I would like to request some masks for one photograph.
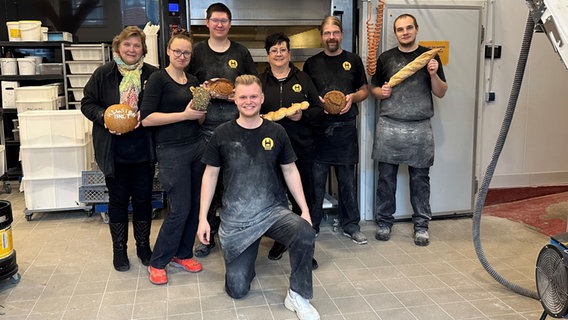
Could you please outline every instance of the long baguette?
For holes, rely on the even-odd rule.
[[[388,83],[389,86],[393,87],[399,84],[422,68],[442,50],[441,48],[435,48],[423,53],[405,66],[391,77]]]

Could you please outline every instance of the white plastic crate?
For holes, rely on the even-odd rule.
[[[83,96],[83,88],[71,88],[73,89],[69,89],[73,94],[73,96],[74,100],[80,102],[82,100]]]
[[[44,85],[40,86],[24,86],[15,88],[15,102],[24,102],[33,101],[31,102],[41,101],[52,100],[58,97],[58,87],[50,85]]]
[[[103,52],[100,45],[95,46],[89,45],[73,45],[65,48],[65,49],[71,51],[71,55],[73,60],[80,61],[97,60],[101,61],[103,58]],[[108,60],[108,50],[105,50],[105,60]]]
[[[88,135],[87,133],[90,128],[88,121],[83,115],[80,110],[58,110],[56,111],[29,111],[18,114],[20,130],[20,142],[22,146],[43,146],[47,145],[54,146],[77,145],[86,143]]]
[[[29,210],[54,209],[71,209],[82,206],[79,202],[79,190],[81,177],[56,178],[44,179],[36,179],[23,177],[22,182],[26,208]]]
[[[68,61],[67,63],[69,67],[71,75],[72,74],[91,74],[99,67],[103,64],[102,61]]]
[[[91,161],[91,151],[87,149],[93,147],[89,142],[81,145],[57,146],[46,146],[42,147],[34,146],[20,146],[20,153],[23,175],[24,177],[33,178],[51,178],[74,177],[80,175],[82,171],[89,169]]]
[[[69,75],[67,76],[69,80],[70,84],[72,88],[83,88],[86,84],[90,78],[92,76],[89,74],[85,74],[83,75]]]
[[[18,88],[20,83],[17,81],[1,81],[2,99],[2,108],[6,109],[11,108],[9,109],[14,109],[16,108],[15,101],[15,89]]]
[[[22,113],[26,111],[51,110],[57,110],[61,105],[61,100],[57,98],[56,99],[37,101],[20,101],[16,100],[16,107],[18,114]]]
[[[6,162],[5,147],[4,145],[0,145],[0,175],[4,175],[6,172]]]

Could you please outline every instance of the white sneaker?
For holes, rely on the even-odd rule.
[[[309,300],[304,298],[297,293],[290,289],[286,291],[288,292],[284,302],[285,307],[289,310],[296,312],[297,317],[301,320],[319,320],[320,318],[318,311],[315,308],[309,301]]]

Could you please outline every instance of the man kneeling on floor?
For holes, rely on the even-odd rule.
[[[289,250],[291,268],[290,285],[284,303],[286,308],[295,312],[300,319],[320,319],[319,314],[309,301],[313,296],[312,277],[312,262],[315,238],[315,232],[311,226],[310,214],[304,195],[299,174],[294,162],[296,158],[287,135],[283,127],[260,117],[260,109],[264,99],[259,78],[252,75],[241,75],[235,81],[235,102],[239,111],[238,119],[223,124],[215,130],[202,159],[206,166],[202,183],[199,222],[197,234],[201,243],[208,244],[210,240],[210,227],[207,221],[207,213],[213,197],[219,173],[222,172],[224,185],[220,225],[218,233],[225,261],[226,272],[225,279],[225,291],[233,298],[238,299],[244,297],[250,289],[250,285],[255,276],[255,262],[262,236],[265,235],[287,246]],[[287,185],[302,211],[301,217],[297,215],[289,209],[285,186],[280,178],[282,174]]]

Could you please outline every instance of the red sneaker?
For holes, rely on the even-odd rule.
[[[202,269],[202,264],[194,259],[192,258],[184,259],[180,259],[176,257],[175,256],[172,260],[172,265],[175,267],[182,268],[189,272],[196,273],[201,271]]]
[[[160,269],[150,266],[148,267],[149,275],[150,273],[149,278],[150,282],[156,285],[162,285],[167,283],[168,281],[167,274],[165,269]]]

